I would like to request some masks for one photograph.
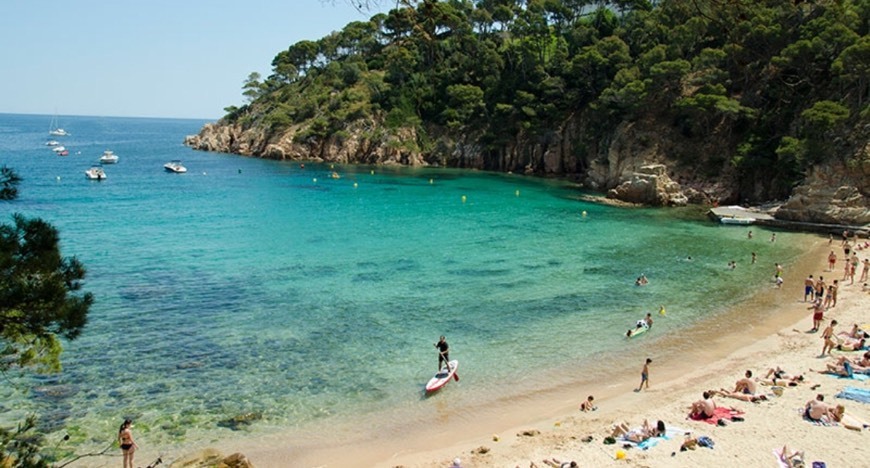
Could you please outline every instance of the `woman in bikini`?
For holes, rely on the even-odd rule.
[[[132,431],[132,422],[130,419],[126,419],[120,427],[118,435],[119,443],[123,453],[123,468],[133,468],[133,457],[135,451],[138,447],[133,438]]]

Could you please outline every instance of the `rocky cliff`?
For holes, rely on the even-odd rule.
[[[369,164],[422,166],[434,165],[563,177],[580,181],[587,187],[619,201],[656,206],[742,202],[740,186],[762,193],[763,181],[755,182],[756,188],[742,181],[727,162],[734,149],[727,139],[708,138],[702,140],[686,138],[675,129],[651,120],[620,123],[612,132],[592,141],[582,136],[592,134],[581,116],[569,119],[542,135],[518,134],[514,140],[495,149],[483,147],[472,134],[455,138],[443,129],[427,128],[428,144],[423,145],[414,130],[387,131],[379,128],[380,122],[360,121],[349,124],[341,134],[322,139],[299,139],[306,129],[297,125],[271,135],[260,127],[223,122],[208,124],[197,135],[187,136],[185,144],[199,150],[226,152],[265,158]],[[866,144],[851,158],[864,163],[820,166],[813,169],[775,215],[779,219],[858,226],[870,224],[870,145]]]

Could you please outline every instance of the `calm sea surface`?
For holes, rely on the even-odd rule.
[[[41,414],[43,427],[82,445],[108,445],[124,417],[135,418],[141,445],[167,446],[253,435],[276,428],[299,430],[352,416],[376,430],[396,423],[389,414],[407,421],[446,397],[470,406],[550,384],[538,376],[570,364],[589,371],[620,362],[620,347],[652,348],[658,338],[690,325],[769,284],[774,261],[787,263],[799,255],[789,233],[779,233],[775,243],[758,227],[751,242],[744,227],[723,227],[677,210],[619,209],[579,201],[577,190],[561,182],[460,170],[335,166],[336,180],[329,165],[270,161],[193,151],[181,145],[184,135],[196,133],[204,121],[61,116],[60,123],[72,136],[56,137],[71,153],[59,158],[45,145],[50,116],[0,114],[0,161],[24,177],[18,201],[0,204],[2,222],[9,223],[14,212],[47,220],[60,230],[63,254],[80,258],[88,269],[85,289],[97,296],[82,338],[66,344],[61,375],[7,380],[0,389],[0,421],[7,425],[29,413]],[[429,399],[421,391],[437,367],[434,341],[446,334],[463,378]],[[634,321],[666,304],[669,315],[644,336],[628,342],[622,335]],[[83,174],[108,148],[120,156],[119,164],[106,166],[107,180],[88,181]],[[166,173],[162,165],[180,158],[190,171],[185,174]],[[641,273],[651,280],[646,287],[633,286]],[[235,416],[251,423],[241,427],[227,421]],[[750,266],[750,250],[758,253],[759,264]],[[736,270],[726,268],[730,259],[739,262]]]

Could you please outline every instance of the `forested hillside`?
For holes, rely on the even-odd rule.
[[[676,183],[696,188],[702,199],[740,202],[787,198],[817,165],[834,168],[866,197],[870,167],[868,152],[870,71],[870,0],[813,1],[753,0],[595,1],[579,0],[401,1],[405,7],[374,16],[367,22],[355,22],[324,38],[292,44],[273,58],[271,76],[250,75],[243,88],[248,104],[227,108],[228,115],[189,142],[194,147],[268,157],[335,160],[345,162],[427,164],[570,176],[601,190],[612,189],[640,164],[663,163]]]

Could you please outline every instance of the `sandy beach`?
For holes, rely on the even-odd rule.
[[[562,399],[553,401],[562,411],[539,418],[527,413],[527,422],[509,427],[494,425],[492,431],[469,438],[456,437],[449,447],[397,454],[375,462],[374,466],[447,467],[458,457],[463,467],[546,467],[545,460],[576,461],[579,466],[695,467],[700,466],[779,466],[773,451],[787,445],[790,450],[804,450],[807,464],[821,460],[829,467],[864,466],[859,455],[866,450],[868,428],[858,432],[841,426],[819,426],[803,419],[800,412],[807,401],[822,393],[829,404],[845,404],[846,414],[865,422],[870,420],[870,405],[834,396],[846,387],[870,388],[867,382],[813,373],[809,369],[822,369],[837,356],[860,356],[860,352],[833,351],[833,357],[819,357],[823,343],[821,332],[809,333],[812,326],[810,304],[803,302],[803,279],[809,274],[842,278],[841,259],[833,272],[825,272],[827,254],[832,248],[842,257],[841,243],[819,238],[808,250],[806,258],[786,271],[784,288],[765,290],[720,319],[734,321],[731,334],[710,337],[710,348],[688,356],[654,356],[648,391],[636,392],[642,362],[638,363],[636,376],[622,377],[598,388],[572,388],[575,398],[569,408]],[[804,374],[808,382],[785,388],[779,397],[768,386],[759,386],[758,393],[767,395],[767,401],[754,403],[714,396],[717,405],[742,410],[744,421],[727,421],[725,427],[688,419],[689,407],[707,389],[732,388],[748,369],[758,376],[776,365],[793,374]],[[862,290],[859,265],[854,286],[842,281],[837,306],[825,312],[824,327],[832,318],[840,322],[835,331],[848,331],[853,323],[866,324],[870,295]],[[623,448],[623,440],[609,446],[603,443],[614,423],[626,422],[634,428],[646,420],[663,420],[673,431],[669,439],[663,439],[650,449]],[[693,437],[706,436],[714,441],[714,448],[679,451],[688,433]],[[595,394],[598,410],[582,414],[577,408],[587,394]],[[748,315],[758,322],[746,322],[747,310],[755,312]],[[262,460],[266,466],[279,460]],[[858,257],[865,258],[868,251],[861,251]],[[616,459],[620,450],[625,458]]]

